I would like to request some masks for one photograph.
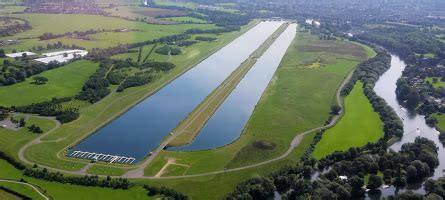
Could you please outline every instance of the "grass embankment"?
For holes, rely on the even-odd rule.
[[[254,66],[257,61],[275,41],[287,28],[289,24],[286,23],[281,26],[262,44],[228,77],[223,81],[221,85],[214,90],[209,96],[183,120],[173,131],[175,138],[167,145],[172,146],[179,146],[191,143],[201,129],[219,107],[252,67]]]
[[[28,105],[32,103],[36,103],[50,100],[55,97],[64,97],[73,96],[79,93],[84,83],[98,68],[99,64],[84,60],[79,60],[59,68],[54,69],[35,75],[45,77],[49,80],[46,84],[34,84],[33,76],[28,78],[24,81],[13,85],[0,87],[0,105],[9,107],[14,105],[17,106]]]
[[[343,151],[348,149],[351,147],[357,147],[362,146],[370,142],[375,142],[384,135],[383,130],[383,124],[378,115],[373,109],[371,104],[364,93],[362,82],[358,81],[349,95],[345,99],[345,111],[344,115],[338,123],[332,128],[326,131],[314,150],[313,155],[317,160],[336,151]]]
[[[366,51],[358,45],[343,41],[323,41],[307,33],[299,33],[289,48],[271,82],[256,107],[240,138],[232,144],[216,149],[205,151],[181,152],[163,151],[145,171],[145,175],[155,175],[166,162],[167,158],[176,158],[179,163],[189,165],[186,174],[196,174],[206,172],[233,168],[268,160],[283,154],[289,148],[290,142],[297,133],[323,125],[328,116],[330,106],[334,103],[336,91],[346,76],[358,62],[367,59]],[[318,68],[307,67],[318,62]],[[267,148],[263,145],[257,144],[266,144],[272,148]],[[283,161],[283,165],[288,164]]]
[[[55,182],[50,182],[28,177],[21,175],[23,174],[4,160],[0,160],[0,178],[19,181],[17,180],[23,179],[27,182],[42,189],[41,191],[54,199],[74,200],[85,199],[103,199],[118,200],[125,199],[144,200],[155,199],[152,197],[147,196],[146,190],[139,186],[126,190],[116,190],[108,188],[94,187],[87,187],[68,184],[63,184]],[[12,190],[20,193],[37,200],[43,199],[38,193],[28,186],[22,185],[15,183],[8,183],[0,182],[0,185]]]
[[[11,130],[4,128],[0,128],[0,151],[2,151],[18,160],[18,155],[17,153],[22,146],[38,136],[38,134],[30,132],[27,127],[33,124],[38,126],[45,132],[50,130],[55,127],[55,123],[51,120],[34,117],[29,117],[26,121],[26,126],[17,131]],[[19,119],[23,116],[17,115],[13,118]]]
[[[67,14],[14,14],[9,16],[15,17],[29,21],[33,29],[10,36],[6,37],[0,37],[1,40],[10,39],[20,39],[21,43],[4,47],[6,52],[10,52],[14,49],[20,51],[29,49],[40,46],[46,48],[48,44],[53,44],[59,42],[70,46],[74,44],[88,49],[113,47],[122,44],[133,43],[151,40],[174,34],[179,34],[190,28],[208,29],[217,28],[212,24],[175,24],[169,25],[147,24],[146,22],[134,21],[130,21],[113,17],[108,17],[93,15]],[[62,34],[68,32],[92,30],[102,29],[110,30],[121,29],[127,29],[127,31],[121,32],[105,32],[88,35],[89,40],[65,37],[47,40],[39,40],[37,37],[45,33]]]
[[[175,63],[177,67],[165,74],[158,80],[147,85],[139,87],[130,88],[120,93],[113,92],[102,100],[82,110],[80,118],[73,122],[61,125],[61,127],[43,139],[42,140],[47,142],[32,146],[25,151],[25,157],[29,160],[36,163],[67,170],[78,170],[85,166],[87,161],[78,160],[64,157],[64,149],[79,141],[124,112],[129,108],[153,93],[173,79],[213,53],[215,51],[224,46],[254,25],[257,22],[253,22],[247,26],[243,27],[241,32],[232,32],[219,35],[218,40],[214,42],[203,42],[186,48],[188,52],[172,57],[171,62]],[[113,171],[113,174],[122,174],[123,170],[119,165],[99,164],[95,164],[98,168],[94,168],[93,172],[107,170],[107,172]],[[164,61],[160,59],[153,58],[157,61]],[[125,170],[131,169],[125,166]],[[53,141],[53,140],[62,139],[59,141]]]

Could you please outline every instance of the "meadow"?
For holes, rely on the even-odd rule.
[[[314,150],[313,155],[317,160],[336,151],[343,151],[348,149],[351,147],[357,147],[362,146],[370,142],[375,142],[383,136],[383,123],[376,112],[374,112],[373,108],[363,91],[363,82],[358,81],[349,95],[345,99],[345,112],[341,119],[333,128],[326,130],[321,139]]]
[[[17,153],[22,146],[38,136],[38,134],[30,132],[27,128],[28,127],[24,127],[19,130],[15,131],[3,128],[0,128],[0,151],[4,152],[10,156],[18,159]],[[33,124],[38,126],[45,132],[51,130],[56,125],[53,121],[46,119],[35,117],[29,117],[26,121],[26,126],[29,126]],[[19,119],[24,116],[17,115],[13,118]]]
[[[438,113],[435,113],[431,115],[436,118],[438,120],[438,124],[437,122],[436,126],[440,131],[445,131],[445,115],[443,114]]]
[[[433,77],[426,77],[425,81],[427,81],[431,84],[432,84],[433,87],[438,88],[445,88],[445,81],[444,83],[441,79],[441,77],[436,77],[437,81],[435,82],[433,81]]]
[[[0,87],[0,96],[5,97],[0,99],[0,106],[17,106],[28,105],[32,103],[36,103],[50,100],[55,97],[65,97],[74,96],[80,92],[82,87],[85,82],[98,68],[99,63],[95,63],[85,60],[80,60],[52,70],[46,71],[34,76],[39,76],[46,77],[49,81],[45,84],[33,84],[33,76],[28,78],[24,81],[13,85]],[[23,98],[25,94],[27,98]]]

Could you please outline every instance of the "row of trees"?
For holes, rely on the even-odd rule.
[[[148,195],[151,196],[162,195],[163,197],[167,197],[168,199],[183,200],[187,200],[188,198],[187,196],[172,189],[171,188],[161,187],[160,188],[147,185],[144,185],[144,188],[148,191]]]
[[[181,49],[179,48],[177,48],[167,45],[164,46],[159,48],[155,50],[156,53],[164,55],[179,55],[181,53]]]
[[[106,75],[112,65],[112,63],[108,61],[109,62],[101,62],[98,69],[96,71],[84,84],[81,91],[76,97],[77,99],[90,102],[90,103],[94,103],[100,100],[106,96],[111,92],[108,88],[110,82],[106,79]]]
[[[133,186],[127,179],[121,178],[113,179],[109,176],[106,178],[101,180],[98,176],[85,176],[81,177],[73,176],[65,176],[58,172],[49,172],[46,168],[42,169],[34,169],[26,168],[23,175],[36,178],[52,182],[58,182],[64,184],[66,183],[78,185],[87,186],[103,187],[117,189],[127,189]]]
[[[39,103],[34,103],[30,105],[17,107],[13,107],[12,109],[18,112],[38,114],[44,116],[55,116],[57,120],[58,120],[62,123],[67,123],[76,120],[79,116],[79,110],[76,108],[63,108],[62,103],[73,100],[73,97],[66,97],[64,98],[54,98],[50,101],[43,102]]]

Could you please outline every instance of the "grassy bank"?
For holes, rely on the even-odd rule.
[[[335,126],[324,133],[322,139],[317,145],[313,153],[315,158],[319,159],[336,151],[343,151],[348,149],[351,147],[357,147],[362,146],[370,142],[375,142],[383,136],[383,123],[376,112],[374,112],[373,108],[363,91],[363,82],[358,81],[349,95],[345,99],[345,114]]]

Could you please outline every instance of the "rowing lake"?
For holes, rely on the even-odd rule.
[[[163,138],[173,130],[177,125],[183,119],[216,88],[255,50],[284,22],[270,21],[260,23],[188,71],[120,116],[69,150],[68,155],[73,151],[82,151],[136,158],[136,162],[141,160],[160,144]]]
[[[242,132],[244,127],[251,115],[277,68],[286,51],[296,35],[296,24],[290,24],[288,28],[281,34],[265,53],[260,57],[252,68],[240,82],[205,125],[192,143],[188,145],[180,147],[169,148],[169,150],[203,150],[217,148],[233,142],[239,137]]]

